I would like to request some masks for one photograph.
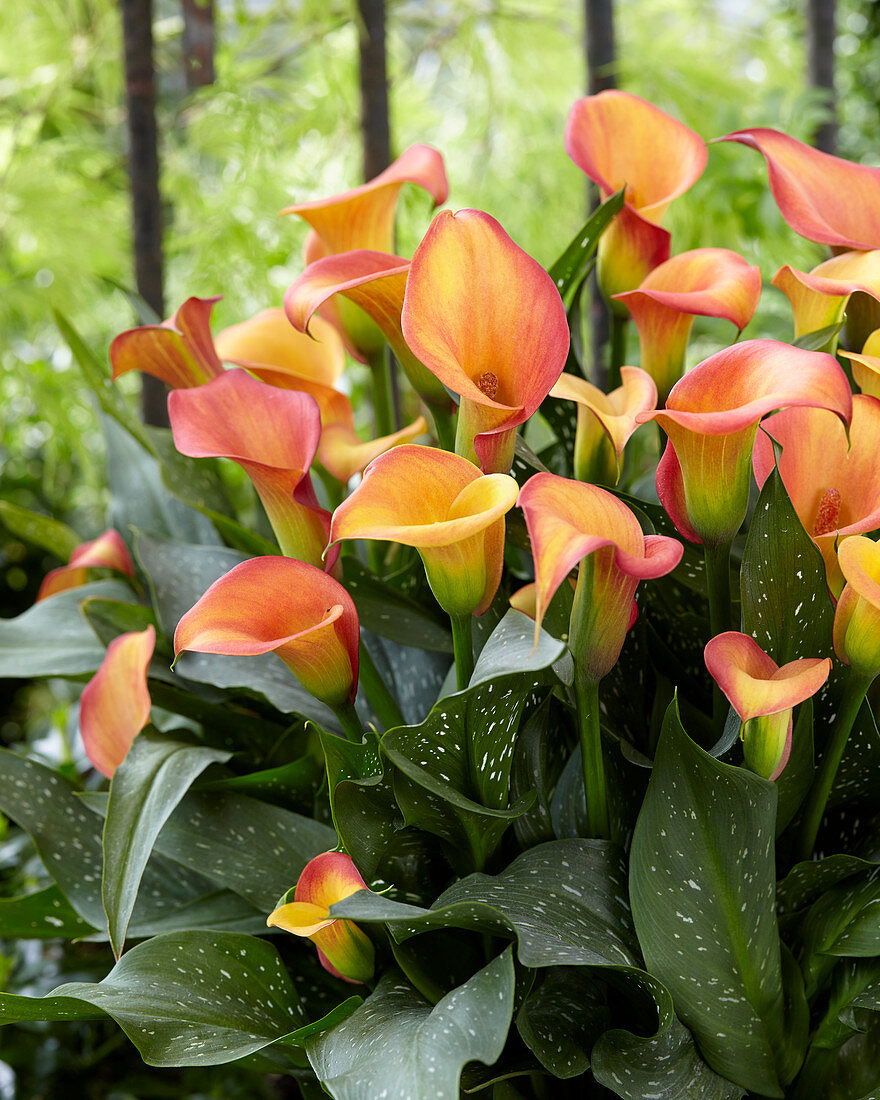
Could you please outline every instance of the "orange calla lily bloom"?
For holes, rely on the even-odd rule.
[[[411,182],[421,187],[431,195],[437,207],[446,201],[449,189],[442,156],[436,149],[424,144],[416,144],[409,148],[386,169],[372,180],[356,188],[328,198],[295,204],[282,209],[281,214],[298,214],[314,229],[328,253],[337,253],[357,249],[368,249],[391,253],[394,246],[394,217],[398,195],[404,183]]]
[[[625,306],[613,304],[612,296],[638,288],[650,271],[669,258],[669,233],[659,227],[669,203],[689,189],[704,172],[708,154],[705,143],[695,132],[643,99],[618,90],[608,90],[577,100],[570,111],[565,134],[565,149],[571,159],[599,188],[604,200],[625,185],[625,206],[600,239],[598,251],[598,279],[604,295],[614,311],[626,316]]]
[[[377,457],[394,447],[411,442],[428,431],[427,421],[420,415],[409,425],[395,433],[372,440],[362,441],[353,430],[342,425],[330,426],[323,431],[318,451],[318,459],[333,477],[345,484],[357,473],[362,472]]]
[[[782,407],[803,405],[828,409],[848,425],[852,417],[852,397],[848,381],[833,355],[811,352],[772,340],[753,340],[739,343],[708,358],[688,373],[673,387],[664,410],[638,416],[640,422],[656,418],[669,440],[657,470],[657,487],[660,500],[679,532],[691,541],[718,548],[732,540],[746,515],[750,477],[750,459],[758,424],[764,415]]]
[[[135,737],[150,720],[151,700],[147,684],[147,672],[155,645],[155,629],[151,624],[143,631],[122,634],[111,641],[101,666],[85,687],[81,695],[79,718],[82,737],[87,756],[98,771],[109,779],[125,758]]]
[[[775,414],[764,421],[755,442],[753,466],[758,486],[762,486],[776,463],[770,436],[784,448],[778,464],[781,477],[799,517],[823,555],[829,587],[836,597],[845,583],[838,562],[839,539],[880,529],[880,400],[856,394],[853,399],[853,410],[848,439],[843,425],[834,413],[818,408],[791,408]]]
[[[621,370],[622,385],[607,395],[597,387],[578,376],[563,373],[550,391],[549,397],[576,401],[578,407],[574,454],[574,472],[577,480],[615,485],[619,479],[622,456],[626,443],[639,426],[636,420],[638,414],[653,411],[657,404],[657,388],[649,374],[639,368],[624,366]]]
[[[821,263],[808,274],[785,265],[776,273],[772,281],[789,299],[794,314],[795,340],[806,334],[836,324],[842,320],[852,295],[858,291],[880,301],[880,250],[866,252],[846,252]],[[837,342],[835,337],[828,349],[832,351]]]
[[[407,345],[441,382],[461,398],[457,425],[456,452],[481,466],[485,473],[507,472],[511,467],[517,427],[531,416],[561,374],[569,349],[569,331],[563,302],[549,274],[513,242],[494,218],[473,209],[437,214],[414,255],[407,282],[401,322]]]
[[[228,370],[218,379],[197,388],[172,391],[167,405],[176,448],[189,457],[226,457],[238,462],[251,479],[263,503],[281,549],[287,555],[319,566],[329,533],[330,514],[318,504],[308,471],[316,452],[320,435],[320,417],[317,404],[308,394],[267,385],[241,370]],[[331,569],[336,557],[330,558],[326,567]]]
[[[841,542],[838,554],[839,562],[846,582],[836,608],[833,630],[834,649],[839,660],[852,668],[854,674],[863,681],[872,681],[880,672],[880,544],[862,535],[856,535]]]
[[[718,248],[697,249],[676,255],[651,271],[637,289],[614,296],[629,309],[639,333],[642,368],[656,381],[660,403],[665,401],[672,387],[684,373],[686,348],[695,316],[721,317],[732,322],[740,333],[750,321],[758,305],[762,284],[760,268],[750,265],[734,251]]]
[[[867,338],[860,354],[840,350],[839,354],[851,361],[853,377],[860,390],[865,395],[880,399],[880,329],[875,329]]]
[[[815,695],[827,680],[832,664],[830,658],[794,660],[781,667],[747,635],[731,631],[715,636],[705,647],[704,655],[707,668],[740,718],[745,760],[751,770],[770,780],[777,779],[787,764],[791,750],[794,706]]]
[[[448,409],[451,401],[441,382],[422,364],[407,344],[401,328],[401,314],[411,261],[393,255],[365,250],[356,250],[320,259],[309,265],[284,295],[284,308],[290,323],[301,333],[310,332],[314,314],[331,301],[345,300],[358,307],[380,331],[391,347],[414,389],[430,407]]]
[[[128,330],[118,335],[111,344],[109,352],[114,380],[131,371],[138,370],[158,378],[172,388],[184,388],[198,386],[223,373],[223,368],[214,346],[210,329],[210,319],[213,306],[220,298],[201,299],[192,297],[187,299],[174,315],[160,325],[147,325]]]
[[[359,630],[358,616],[350,596],[338,582],[318,568],[291,558],[270,556],[250,559],[238,565],[211,585],[198,602],[181,618],[174,636],[175,657],[184,651],[237,655],[255,655],[274,652],[290,669],[305,689],[335,710],[354,701],[357,686]]]
[[[569,645],[581,674],[591,683],[598,683],[616,663],[627,632],[635,620],[635,593],[639,580],[662,576],[674,569],[682,557],[683,547],[676,540],[663,536],[645,536],[633,512],[622,502],[604,489],[541,472],[531,477],[519,493],[518,505],[523,509],[531,542],[536,574],[536,635],[554,593],[573,567],[580,565],[571,619]]]
[[[83,585],[87,582],[89,568],[111,568],[131,578],[134,578],[134,568],[128,549],[117,531],[109,529],[95,539],[82,543],[72,551],[68,564],[50,571],[43,579],[36,598],[37,602],[57,593]]]
[[[819,151],[781,132],[765,128],[755,128],[734,132],[716,140],[737,142],[755,149],[763,155],[767,163],[771,190],[784,219],[799,235],[816,242],[850,249],[867,250],[880,248],[880,169],[857,164]]]
[[[350,921],[329,916],[330,906],[367,887],[350,857],[343,852],[329,852],[309,860],[297,881],[293,901],[281,905],[267,917],[267,926],[281,928],[297,936],[308,938],[315,944],[321,965],[334,976],[353,984],[369,981],[374,972],[374,949],[370,940],[358,926]]]
[[[330,541],[353,538],[396,542],[415,547],[421,556],[432,591],[441,607],[452,617],[482,615],[490,606],[501,578],[505,532],[504,516],[514,505],[518,490],[515,480],[506,474],[483,475],[466,459],[442,450],[405,444],[383,454],[368,466],[361,484],[333,514]]]

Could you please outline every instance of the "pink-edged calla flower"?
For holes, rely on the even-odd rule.
[[[158,325],[141,326],[121,333],[111,342],[110,355],[114,380],[133,370],[139,370],[160,379],[173,389],[198,386],[223,373],[223,367],[214,347],[210,329],[211,312],[219,297],[204,299],[189,297],[171,318]]]
[[[518,489],[515,479],[505,474],[481,475],[471,462],[455,454],[424,446],[404,445],[383,454],[368,466],[361,484],[334,513],[331,528],[331,542],[350,538],[389,541],[416,547],[422,559],[429,584],[440,606],[451,616],[482,615],[493,600],[502,574],[505,531],[504,515],[515,505]]]
[[[292,205],[282,210],[281,214],[297,214],[307,222],[319,236],[328,254],[360,249],[392,252],[394,247],[394,219],[398,195],[404,183],[411,182],[427,190],[437,207],[446,201],[449,189],[442,156],[436,149],[424,144],[417,144],[410,147],[386,169],[371,181],[343,193],[326,198]]]
[[[697,134],[655,106],[634,95],[617,90],[608,90],[577,100],[570,110],[565,136],[565,149],[570,158],[599,187],[603,200],[625,185],[625,207],[600,238],[598,253],[599,283],[614,311],[626,316],[626,308],[611,301],[613,295],[636,289],[651,270],[669,258],[669,234],[658,226],[671,202],[690,188],[704,171],[707,159],[706,143]]]
[[[250,477],[262,501],[279,544],[285,555],[320,566],[329,531],[330,514],[318,504],[308,471],[317,450],[321,429],[318,405],[309,394],[269,386],[241,370],[232,369],[211,382],[197,388],[172,391],[167,406],[175,444],[179,452],[190,457],[226,457],[235,460]],[[327,561],[328,570],[335,564],[335,556]]]
[[[876,329],[869,334],[860,353],[842,351],[838,353],[851,361],[854,381],[864,395],[880,399],[880,329]]]
[[[370,980],[374,972],[374,948],[366,934],[355,924],[348,920],[328,916],[330,906],[368,887],[347,854],[340,852],[329,852],[314,858],[307,863],[296,884],[293,901],[280,905],[267,917],[267,926],[283,928],[294,935],[310,939],[316,946],[320,963],[331,974],[353,984],[361,984]]]
[[[550,391],[549,397],[575,401],[577,405],[577,421],[573,460],[575,477],[580,481],[616,484],[620,477],[621,459],[626,443],[639,426],[636,415],[655,410],[657,403],[657,387],[649,374],[638,368],[623,365],[621,369],[622,385],[607,395],[597,387],[578,376],[563,373]]]
[[[864,680],[873,680],[880,672],[880,544],[863,535],[856,535],[841,542],[838,553],[840,567],[846,582],[837,604],[833,629],[833,642],[836,655],[841,662],[851,667],[855,675]]]
[[[672,387],[684,373],[686,348],[696,315],[723,318],[732,322],[740,333],[750,321],[758,305],[762,284],[760,268],[750,265],[734,251],[720,248],[701,248],[676,255],[651,271],[637,289],[616,296],[628,309],[639,332],[642,368],[653,378],[657,386],[660,403],[665,401]]]
[[[853,294],[860,292],[880,301],[880,250],[866,252],[845,252],[821,263],[808,274],[785,265],[777,271],[772,281],[788,298],[794,314],[795,339],[835,324],[842,320]],[[836,337],[828,345],[832,351],[836,343]]]
[[[122,634],[111,641],[101,666],[83,690],[80,703],[80,728],[86,753],[95,768],[108,778],[112,777],[116,769],[124,760],[133,741],[150,719],[151,700],[147,685],[147,672],[155,645],[155,629],[151,624],[143,631]]]
[[[750,769],[767,779],[776,780],[787,764],[791,750],[794,706],[815,695],[827,680],[832,664],[830,658],[798,659],[780,667],[749,635],[731,631],[716,636],[705,646],[704,657],[708,670],[740,718],[745,761]]]
[[[732,540],[747,513],[752,448],[760,419],[773,410],[789,406],[807,406],[829,409],[848,425],[852,417],[852,394],[846,377],[833,355],[808,351],[772,340],[754,340],[741,342],[712,356],[687,373],[672,389],[664,410],[638,416],[638,420],[656,419],[669,439],[657,469],[656,483],[660,501],[680,533],[691,541],[719,547]]]
[[[716,140],[737,142],[755,149],[762,154],[767,162],[771,191],[785,221],[801,236],[819,243],[851,249],[866,250],[880,248],[880,169],[863,166],[819,151],[781,132],[765,128],[755,128],[734,132]]]
[[[552,279],[544,269],[513,242],[494,218],[473,209],[453,213],[446,211],[436,216],[414,255],[407,283],[402,315],[402,331],[410,348],[441,382],[461,398],[457,425],[456,452],[481,466],[485,473],[508,472],[512,462],[517,427],[531,416],[561,374],[569,349],[569,331],[564,306]]]
[[[284,308],[290,323],[301,333],[310,332],[315,312],[320,311],[330,300],[352,304],[382,333],[383,341],[387,340],[414,389],[429,406],[449,409],[451,401],[442,384],[419,360],[407,344],[401,328],[401,315],[411,262],[399,256],[367,250],[356,250],[320,259],[309,265],[284,295]]]
[[[119,533],[113,529],[109,529],[93,540],[83,542],[72,551],[68,564],[50,571],[43,579],[36,598],[38,602],[57,593],[83,585],[87,582],[89,568],[110,568],[133,579],[134,569],[130,554]]]
[[[803,407],[786,409],[766,419],[756,439],[753,454],[753,467],[758,486],[762,486],[776,463],[771,437],[783,447],[779,464],[780,475],[800,520],[822,553],[829,587],[836,597],[845,583],[836,557],[840,539],[880,529],[880,400],[856,394],[853,399],[853,411],[848,440],[844,426],[835,414],[824,409]]]
[[[333,326],[322,318],[316,318],[308,336],[294,329],[281,308],[265,309],[248,320],[227,328],[216,334],[215,345],[218,355],[223,360],[245,369],[265,383],[284,389],[298,390],[310,394],[318,402],[322,424],[341,423],[354,426],[350,400],[334,387],[345,368],[345,354],[342,340]]]
[[[357,686],[359,630],[358,616],[350,596],[338,582],[318,568],[291,558],[270,556],[250,559],[238,565],[216,581],[178,623],[174,640],[175,655],[188,651],[233,655],[255,655],[273,652],[288,666],[307,692],[334,709],[354,701]]]
[[[523,509],[531,542],[536,578],[536,636],[552,597],[571,570],[579,565],[568,643],[581,674],[591,683],[598,683],[616,663],[627,632],[635,620],[635,592],[639,581],[668,574],[680,562],[684,548],[676,540],[663,536],[645,536],[633,512],[610,493],[598,487],[542,472],[531,477],[519,493],[518,505]]]

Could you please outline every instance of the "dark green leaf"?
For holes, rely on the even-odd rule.
[[[57,886],[53,885],[38,891],[17,897],[0,899],[0,933],[4,938],[17,939],[36,939],[57,938],[72,939],[87,936],[93,931],[92,926],[81,919]]]
[[[558,715],[552,696],[523,723],[518,736],[511,773],[511,796],[515,800],[534,790],[536,794],[535,805],[514,823],[514,830],[520,847],[524,849],[554,839],[551,811],[552,794],[563,768],[565,747],[558,735]]]
[[[876,864],[848,854],[835,854],[819,860],[812,860],[796,864],[777,888],[777,906],[781,914],[789,914],[805,908],[831,887],[862,872],[869,872],[875,868]]]
[[[142,632],[149,625],[157,625],[152,609],[143,605],[96,597],[91,597],[81,601],[80,610],[102,643],[106,646],[115,638],[124,632],[135,631]]]
[[[505,952],[432,1008],[405,981],[393,975],[384,975],[373,994],[342,1024],[305,1043],[314,1072],[336,1100],[360,1100],[385,1094],[412,1100],[451,1100],[459,1095],[459,1081],[463,1064],[474,1059],[492,1065],[501,1055],[513,1013],[514,970],[510,952]]]
[[[812,332],[804,334],[793,341],[793,346],[810,351],[828,351],[832,341],[841,331],[845,322],[841,321],[834,324]]]
[[[576,1077],[590,1067],[590,1052],[597,1038],[608,1028],[609,1013],[604,990],[586,970],[572,967],[551,967],[542,972],[536,980],[536,985],[522,1004],[516,1018],[517,1028],[522,1039],[548,1072],[561,1079]]]
[[[549,269],[549,273],[559,291],[566,309],[569,308],[576,292],[589,270],[591,257],[598,244],[599,238],[606,227],[622,208],[624,203],[625,187],[608,198],[592,215],[560,256]]]
[[[535,622],[522,612],[510,608],[495,628],[481,651],[469,684],[472,687],[508,676],[526,673],[540,673],[549,666],[553,666],[555,671],[568,669],[570,674],[565,678],[565,682],[571,683],[571,662],[565,644],[543,630],[539,630],[537,646],[535,642]]]
[[[812,906],[804,921],[801,933],[804,972],[810,982],[816,985],[831,968],[833,961],[822,956],[873,957],[880,956],[880,868],[873,869],[830,889]]]
[[[429,928],[462,927],[517,937],[519,959],[525,966],[586,965],[631,966],[638,960],[638,946],[631,923],[625,888],[625,872],[621,851],[603,842],[573,839],[544,843],[522,854],[497,876],[473,874],[455,883],[438,898],[429,911],[395,902],[378,894],[361,891],[332,907],[333,914],[359,920],[388,922],[395,937],[401,940]]]
[[[437,615],[430,614],[419,604],[377,577],[352,556],[346,556],[341,559],[345,586],[354,601],[361,625],[372,633],[404,645],[452,654],[452,639],[448,624]]]
[[[670,989],[678,1015],[694,1034],[709,1065],[744,1088],[770,1096],[781,1097],[780,1078],[787,1082],[799,1066],[787,1047],[779,934],[774,906],[776,793],[774,785],[744,770],[719,763],[693,743],[682,728],[674,701],[667,711],[648,790],[633,838],[630,868],[630,892],[635,923],[648,969]]]
[[[25,541],[49,551],[61,560],[66,562],[75,548],[82,541],[75,531],[59,521],[52,518],[17,505],[7,500],[0,500],[0,520],[10,532]]]
[[[15,618],[0,620],[0,678],[27,678],[45,676],[74,676],[94,673],[104,659],[105,649],[80,611],[81,601],[96,597],[122,601],[131,600],[131,588],[121,581],[110,580],[94,582],[61,592],[38,603]]]
[[[117,957],[121,954],[127,930],[145,868],[160,830],[195,778],[211,763],[222,763],[229,759],[229,754],[201,746],[170,740],[150,730],[143,730],[135,739],[125,759],[113,775],[103,833],[104,871],[102,885],[102,895],[112,949]]]
[[[832,652],[831,635],[834,611],[825,576],[825,567],[820,553],[804,529],[791,503],[778,471],[774,468],[764,485],[757,503],[746,543],[741,570],[741,584],[743,632],[750,635],[780,666],[798,658],[831,656]]]

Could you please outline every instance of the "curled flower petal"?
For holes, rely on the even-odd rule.
[[[758,267],[749,265],[740,255],[727,249],[705,248],[678,254],[651,271],[636,290],[615,296],[628,308],[639,331],[642,369],[646,370],[657,384],[660,400],[664,402],[672,387],[684,372],[686,348],[694,316],[720,317],[732,322],[740,333],[752,318],[761,294],[761,273]]]
[[[757,483],[761,488],[776,463],[771,437],[782,446],[782,454],[778,463],[780,475],[799,518],[823,555],[829,587],[836,596],[844,585],[837,559],[836,545],[841,538],[877,530],[880,524],[880,400],[856,394],[853,399],[853,413],[848,437],[843,425],[834,413],[818,408],[789,408],[764,420],[755,442],[753,465]]]
[[[398,195],[404,183],[411,182],[425,189],[433,197],[435,206],[444,203],[448,195],[448,185],[442,156],[436,149],[424,144],[417,144],[410,147],[386,169],[371,181],[341,194],[322,199],[291,205],[282,210],[281,214],[297,214],[312,226],[329,252],[337,253],[355,249],[369,249],[388,252],[393,251],[394,217]]]
[[[842,319],[851,297],[855,292],[862,292],[880,301],[880,250],[869,252],[849,252],[838,255],[820,264],[810,273],[804,273],[785,265],[775,274],[772,283],[780,289],[790,301],[794,315],[795,338],[835,324]]]
[[[239,463],[254,483],[284,553],[316,565],[321,564],[329,530],[330,514],[319,506],[308,471],[316,453],[320,436],[320,416],[315,399],[303,392],[275,388],[254,378],[242,370],[230,370],[211,382],[198,388],[174,391],[167,402],[176,449],[191,457],[227,457]],[[330,569],[335,558],[326,563]]]
[[[188,651],[251,656],[275,651],[302,684],[315,697],[333,707],[353,701],[357,688],[359,625],[354,603],[343,587],[323,571],[296,559],[269,556],[246,560],[216,581],[181,619],[174,634],[175,655]]]
[[[767,163],[772,193],[785,221],[800,235],[815,242],[852,249],[865,250],[880,248],[880,169],[859,165],[819,151],[781,132],[765,128],[755,128],[733,132],[717,140],[737,142],[755,149],[763,155]]]
[[[516,428],[533,414],[563,370],[569,347],[569,332],[564,306],[552,279],[543,268],[516,245],[492,217],[476,210],[462,210],[455,214],[445,211],[436,216],[412,260],[400,323],[409,347],[442,383],[463,399],[459,414],[457,451],[480,463],[485,472],[505,472],[509,469]]]
[[[93,540],[86,541],[75,548],[71,554],[68,564],[50,571],[42,581],[37,597],[37,602],[57,593],[87,583],[89,568],[108,568],[113,569],[131,578],[134,578],[134,569],[130,554],[119,533],[113,529],[109,529]]]
[[[460,456],[431,448],[404,444],[378,457],[367,469],[360,485],[333,515],[330,540],[358,538],[392,541],[416,547],[422,557],[429,583],[439,604],[451,615],[481,614],[490,606],[501,578],[505,528],[503,516],[514,506],[518,490],[515,480],[506,474],[483,475],[469,462]]]
[[[144,631],[124,633],[111,641],[101,666],[83,690],[80,703],[80,728],[86,753],[92,764],[109,779],[124,759],[135,737],[150,720],[151,701],[147,683],[147,672],[155,645],[155,629],[151,624]]]
[[[833,629],[833,642],[836,655],[841,662],[850,666],[859,677],[872,681],[880,672],[880,544],[863,535],[855,535],[841,542],[838,552],[838,561],[846,582],[837,604]]]
[[[173,389],[198,386],[221,374],[223,367],[214,347],[210,329],[210,319],[213,306],[220,298],[201,299],[192,297],[187,299],[174,315],[160,325],[141,326],[121,333],[111,342],[110,355],[114,380],[131,371],[138,370],[158,378]]]
[[[354,474],[361,472],[378,456],[396,446],[410,442],[427,432],[427,421],[420,415],[414,422],[395,433],[368,441],[362,441],[352,429],[339,424],[323,429],[318,451],[318,459],[331,475],[346,484]]]
[[[575,473],[577,480],[615,482],[619,479],[621,457],[626,443],[639,426],[636,415],[655,410],[657,402],[657,388],[651,376],[639,368],[623,366],[621,370],[622,385],[607,395],[597,387],[578,376],[562,373],[550,392],[549,397],[575,401],[579,405],[574,453]],[[611,463],[604,461],[609,451]]]
[[[880,398],[880,328],[870,333],[864,344],[861,354],[844,351],[837,353],[851,361],[853,377],[863,395]]]

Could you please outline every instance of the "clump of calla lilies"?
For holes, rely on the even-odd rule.
[[[125,330],[109,347],[113,379],[138,370],[167,384],[170,433],[135,431],[135,447],[163,473],[164,491],[197,518],[183,533],[135,517],[79,544],[43,581],[38,607],[92,623],[107,655],[80,668],[81,786],[110,788],[83,811],[103,830],[101,908],[67,901],[118,960],[106,980],[117,1007],[75,982],[53,996],[113,1012],[147,1060],[159,1065],[217,1064],[273,1046],[276,1069],[342,1100],[450,1096],[483,1089],[493,1097],[821,1097],[862,1100],[879,1088],[880,742],[873,709],[880,658],[880,234],[880,170],[839,160],[769,128],[717,137],[759,152],[781,217],[825,257],[810,271],[766,271],[716,240],[679,253],[662,221],[671,203],[685,207],[713,148],[661,108],[618,90],[576,101],[559,141],[598,192],[602,205],[548,270],[516,244],[517,228],[479,210],[456,208],[440,151],[415,144],[377,178],[340,195],[294,202],[281,213],[308,223],[302,268],[282,299],[221,331],[211,331],[216,298],[188,298],[167,322]],[[187,1036],[186,1049],[124,1023],[140,972],[177,981],[200,951],[249,962],[250,942],[275,953],[301,998],[295,1011],[231,986],[230,963],[199,977],[200,1015],[154,1004],[147,1014]],[[167,917],[154,933],[136,917],[153,852],[251,908],[251,922]],[[395,207],[403,187],[420,189],[437,208],[411,258],[395,252]],[[607,360],[584,354],[583,317],[592,267],[612,320]],[[247,505],[221,514],[192,488],[208,475]],[[760,329],[762,298],[790,303],[789,332]],[[227,1045],[215,1043],[222,996],[237,996],[250,1023],[226,1021]],[[716,348],[699,363],[688,345],[705,317]],[[29,826],[0,779],[0,810]],[[179,850],[185,822],[193,822],[194,861]],[[55,871],[49,835],[39,842],[49,876]],[[279,882],[274,904],[254,883]]]

